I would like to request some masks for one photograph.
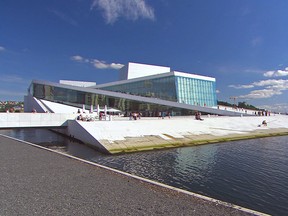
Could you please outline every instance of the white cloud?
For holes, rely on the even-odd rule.
[[[251,83],[253,84],[245,85],[229,85],[229,87],[232,87],[236,89],[250,88],[257,87],[263,87],[263,89],[254,90],[247,94],[238,96],[238,98],[253,99],[269,98],[274,96],[277,95],[281,95],[283,91],[288,90],[288,80],[284,80],[282,79],[278,80],[274,79],[269,79],[271,80],[263,80],[256,82]]]
[[[152,7],[148,6],[145,2],[145,0],[93,0],[91,7],[92,10],[96,7],[101,9],[105,12],[103,14],[105,19],[107,23],[111,24],[115,22],[118,18],[123,17],[127,18],[129,20],[136,20],[139,18],[144,18],[152,20],[156,19],[155,18],[154,11]]]
[[[90,62],[94,65],[93,66],[99,69],[105,69],[109,68],[109,64],[108,66],[104,61],[100,61],[100,60],[95,59]]]
[[[94,67],[98,68],[99,69],[119,69],[123,67],[124,65],[117,63],[111,63],[109,64],[104,61],[96,60],[98,59],[94,59],[89,63],[92,63]]]
[[[288,68],[287,66],[284,70],[280,70],[268,71],[264,73],[264,76],[267,77],[275,77],[288,76]]]
[[[250,42],[252,46],[252,47],[256,47],[261,45],[263,42],[263,38],[261,37],[257,37],[253,38]]]
[[[259,106],[259,108],[269,110],[273,110],[275,112],[288,113],[288,103],[279,103],[281,104],[265,105]]]
[[[20,77],[17,75],[3,75],[2,77],[1,75],[0,82],[5,83],[26,83],[26,79],[25,81],[22,77]]]
[[[112,63],[111,62],[110,67],[114,69],[119,69],[123,67],[125,65],[118,63]]]
[[[231,87],[237,89],[245,89],[252,88],[255,86],[251,84],[249,85],[230,85],[227,87]]]
[[[254,82],[253,85],[262,87],[265,86],[270,89],[287,90],[288,88],[288,80],[279,79],[281,80],[279,80],[272,79],[268,80],[263,80],[258,82]]]
[[[256,99],[269,98],[275,95],[281,95],[282,93],[282,92],[276,89],[263,89],[259,90],[257,90],[251,91],[249,94],[245,95],[241,95],[237,97],[239,98],[252,99]]]
[[[73,18],[66,14],[65,14],[62,12],[55,10],[50,10],[50,12],[51,12],[55,15],[61,19],[65,22],[70,24],[76,26],[78,25],[77,21],[73,19]]]
[[[83,62],[84,60],[85,59],[81,56],[77,55],[74,56],[73,57],[72,55],[71,60],[79,62]]]
[[[244,69],[243,72],[248,73],[256,73],[254,74],[259,73],[263,73],[264,71],[260,69],[252,68],[246,68],[248,69]]]
[[[71,57],[71,60],[78,62],[87,63],[92,64],[95,68],[100,69],[119,69],[123,67],[125,65],[118,63],[106,63],[105,61],[94,59],[87,59],[79,55],[76,55]]]
[[[3,51],[5,51],[5,48],[1,46],[0,47],[0,52]]]

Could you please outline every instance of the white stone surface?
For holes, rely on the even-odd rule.
[[[143,118],[139,120],[128,120],[122,121],[118,120],[110,121],[97,121],[91,122],[77,121],[83,128],[86,131],[97,140],[108,140],[112,142],[116,140],[124,140],[128,137],[140,137],[152,135],[162,137],[167,135],[176,138],[182,138],[186,135],[200,135],[209,134],[217,136],[220,136],[238,133],[245,133],[256,130],[266,130],[280,128],[288,128],[288,116],[282,115],[277,115],[273,116],[241,117],[205,117],[203,121],[195,120],[193,116],[187,117],[180,117],[161,119],[156,118],[152,119],[150,118],[146,120]],[[261,124],[263,120],[267,120],[268,126],[262,126]]]
[[[45,100],[41,100],[41,102],[51,109],[54,113],[68,113],[72,114],[73,113],[77,113],[78,111],[79,108],[82,113],[82,110],[83,112],[82,108],[80,108],[70,106],[63,104],[53,102]],[[88,110],[83,110],[87,113],[90,111]]]
[[[67,122],[67,120],[73,120],[75,119],[77,115],[76,114],[46,113],[0,113],[0,128],[7,128],[28,127],[53,127],[66,126]]]
[[[59,83],[62,84],[70,85],[74,86],[83,87],[94,87],[96,84],[96,82],[80,81],[64,80],[60,80]]]

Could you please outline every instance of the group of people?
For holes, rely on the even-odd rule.
[[[160,119],[160,118],[164,119],[167,115],[168,118],[171,118],[171,115],[169,111],[165,112],[161,112],[161,110],[158,114],[158,118]]]
[[[257,126],[259,127],[263,126],[267,126],[268,125],[266,120],[263,120],[261,124]]]
[[[140,119],[142,115],[139,111],[139,113],[135,112],[130,112],[129,115],[129,120],[133,120],[131,119],[135,120]]]
[[[81,114],[77,116],[77,120],[84,121],[92,121],[96,120],[95,117],[86,115],[85,117]]]
[[[195,119],[198,120],[202,121],[205,120],[201,118],[201,112],[196,111],[195,114]]]
[[[272,114],[268,111],[260,111],[256,112],[255,110],[255,115],[262,116],[269,116]]]

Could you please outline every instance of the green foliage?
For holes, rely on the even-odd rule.
[[[245,102],[238,102],[238,106],[239,108],[250,109],[254,110],[258,110],[260,109],[255,107],[255,106],[248,104]]]
[[[24,102],[7,101],[0,101],[0,112],[6,112],[7,110],[14,112],[23,112]]]
[[[236,107],[246,109],[256,110],[260,110],[260,109],[252,105],[248,104],[245,102],[238,102],[238,106]],[[233,104],[227,102],[221,101],[217,101],[217,104],[220,105],[225,106],[234,107],[234,104]]]
[[[217,101],[218,106],[219,105],[226,106],[233,107],[233,104],[231,104],[227,102],[221,101]]]

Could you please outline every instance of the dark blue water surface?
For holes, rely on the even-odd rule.
[[[228,202],[248,208],[274,215],[288,215],[288,136],[274,137],[231,142],[207,145],[136,153],[117,155],[104,155],[82,144],[76,142],[72,142],[67,139],[48,130],[40,129],[20,129],[18,130],[0,130],[0,133],[4,134],[51,148],[88,160],[133,174],[144,177],[173,186]]]

